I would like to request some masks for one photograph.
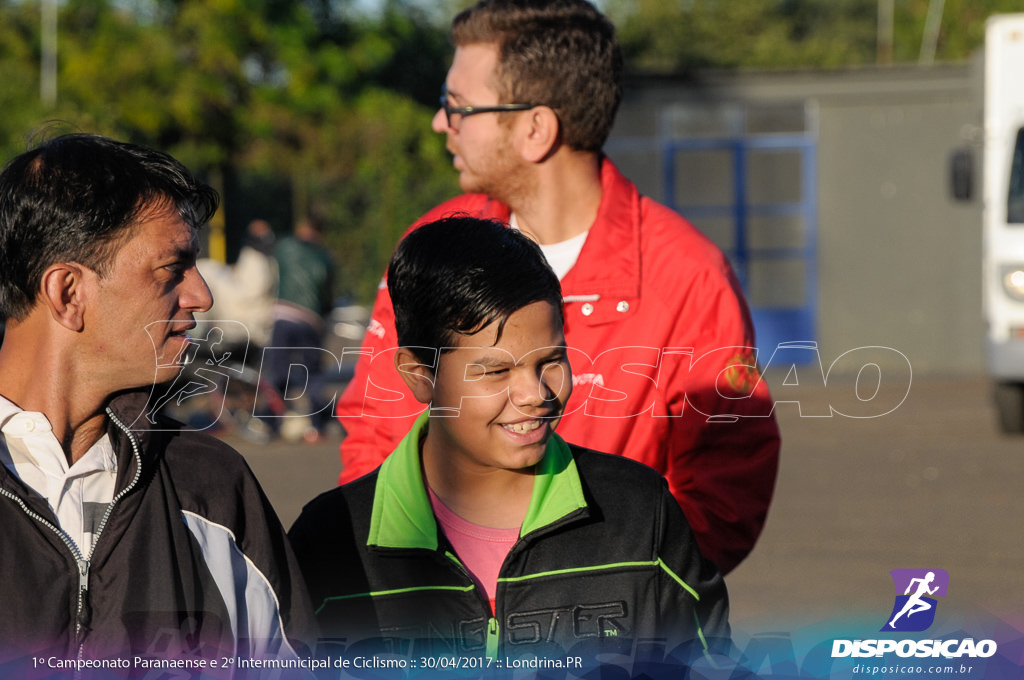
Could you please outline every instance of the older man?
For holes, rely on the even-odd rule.
[[[0,361],[0,660],[14,664],[28,656],[96,660],[134,656],[176,661],[196,670],[225,657],[296,658],[303,642],[316,639],[308,600],[278,519],[242,457],[223,443],[164,420],[152,425],[144,415],[152,385],[175,378],[196,314],[209,308],[213,300],[196,267],[199,227],[216,211],[218,195],[167,154],[93,135],[75,134],[56,138],[13,159],[0,174],[0,314],[7,322]]]

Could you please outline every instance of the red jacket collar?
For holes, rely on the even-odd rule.
[[[640,196],[635,185],[623,176],[611,160],[602,155],[601,162],[602,197],[597,216],[576,264],[561,281],[565,296],[638,297],[640,293],[641,271]],[[473,210],[470,206],[478,206],[480,216],[507,222],[511,212],[508,206],[481,194],[463,196],[460,202],[465,209]]]

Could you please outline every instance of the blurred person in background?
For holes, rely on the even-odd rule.
[[[223,442],[156,415],[152,424],[145,416],[153,384],[172,381],[179,373],[196,314],[208,310],[213,300],[197,268],[198,230],[218,208],[219,196],[174,159],[161,152],[92,135],[74,134],[58,137],[11,160],[0,174],[0,316],[8,321],[0,358],[0,666],[8,676],[27,677],[36,657],[101,660],[125,656],[200,661],[225,656],[293,658],[317,635],[305,588],[277,515],[242,457]]]
[[[273,322],[273,309],[277,296],[278,280],[277,263],[273,256],[276,238],[270,224],[263,219],[254,219],[247,226],[246,235],[236,261],[230,266],[208,258],[200,259],[198,265],[214,296],[214,306],[208,312],[197,317],[202,320],[232,320],[240,323],[245,334],[232,335],[234,327],[229,325],[222,329],[229,334],[224,341],[230,346],[251,341],[256,347],[266,347],[270,341]]]
[[[576,387],[558,432],[565,440],[584,447],[621,452],[660,471],[683,508],[703,553],[727,573],[749,553],[762,529],[774,489],[780,443],[771,397],[757,370],[751,316],[736,278],[722,252],[678,214],[642,195],[602,152],[621,99],[621,57],[613,25],[586,0],[483,0],[455,17],[450,33],[456,49],[432,128],[445,136],[464,194],[433,209],[412,227],[455,213],[506,221],[538,242],[561,282],[565,305],[565,330]],[[347,434],[341,446],[342,483],[371,472],[395,448],[421,410],[391,365],[397,345],[392,307],[386,288],[380,288],[354,378],[338,403],[338,416]]]
[[[272,384],[288,402],[304,404],[297,411],[285,417],[281,424],[282,433],[289,438],[296,434],[309,444],[318,441],[324,427],[331,419],[330,407],[325,406],[314,414],[309,413],[309,403],[314,408],[320,405],[322,384],[322,347],[327,326],[326,319],[332,310],[335,268],[331,255],[323,243],[324,222],[318,217],[311,215],[299,221],[295,226],[294,233],[279,240],[274,250],[278,273],[278,296],[273,308],[273,324],[269,346],[273,349],[267,355],[266,367]],[[302,389],[296,394],[295,385],[289,385],[290,380],[298,381]],[[294,423],[300,423],[302,432],[293,432]],[[306,368],[302,375],[293,366]]]

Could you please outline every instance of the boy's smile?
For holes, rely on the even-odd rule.
[[[495,321],[474,335],[457,336],[457,347],[441,354],[430,391],[431,419],[422,454],[447,468],[455,467],[463,474],[526,470],[541,460],[547,443],[563,412],[572,384],[561,323],[557,310],[549,302],[534,302],[510,314],[498,338],[499,321]]]

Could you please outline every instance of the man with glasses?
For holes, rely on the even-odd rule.
[[[433,130],[445,135],[464,194],[429,211],[417,225],[455,213],[500,219],[537,240],[562,284],[565,306],[565,334],[576,387],[558,431],[567,441],[598,450],[619,451],[662,472],[684,510],[703,552],[727,573],[749,553],[762,527],[774,488],[780,439],[767,388],[756,371],[752,323],[739,286],[723,254],[679,215],[643,196],[601,152],[621,98],[621,59],[613,25],[586,0],[483,0],[455,17],[451,31],[455,52],[433,123]],[[372,471],[397,444],[422,408],[405,389],[392,366],[396,344],[393,310],[386,289],[380,291],[355,377],[339,403],[338,413],[348,435],[341,446],[343,483]]]

